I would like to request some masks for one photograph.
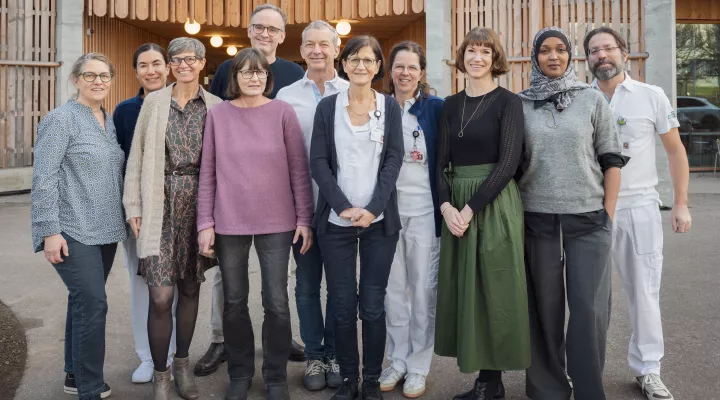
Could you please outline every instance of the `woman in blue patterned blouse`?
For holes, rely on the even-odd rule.
[[[124,154],[116,140],[115,128],[112,119],[102,106],[111,86],[114,75],[114,67],[105,56],[97,53],[88,53],[79,58],[73,66],[70,79],[78,91],[76,97],[51,112],[40,121],[35,148],[31,211],[33,244],[35,252],[44,251],[45,257],[55,268],[69,291],[65,335],[65,392],[78,395],[80,400],[105,398],[111,394],[110,387],[104,382],[103,371],[107,306],[105,283],[111,268],[118,242],[127,238],[122,203]]]

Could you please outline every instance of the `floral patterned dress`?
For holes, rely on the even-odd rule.
[[[205,257],[199,254],[198,235],[196,222],[197,214],[197,197],[202,145],[207,110],[202,90],[200,90],[198,96],[187,103],[183,108],[172,98],[166,134],[165,167],[165,175],[164,188],[165,196],[159,256],[153,256],[139,260],[139,271],[148,285],[154,287],[174,286],[177,280],[186,280],[198,283],[204,282],[204,272],[216,264],[216,260]]]

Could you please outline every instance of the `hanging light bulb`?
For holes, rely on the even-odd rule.
[[[238,50],[236,46],[230,45],[232,46],[228,46],[227,50],[227,54],[231,56],[235,56],[237,54]]]
[[[338,34],[344,36],[349,34],[351,30],[351,26],[349,22],[345,20],[342,20],[337,23],[336,28]]]
[[[194,35],[200,32],[201,27],[199,23],[193,20],[191,24],[189,17],[184,25],[184,27],[186,32],[191,35]]]
[[[217,35],[213,35],[210,39],[210,44],[214,47],[220,47],[223,43],[223,39],[221,36]]]

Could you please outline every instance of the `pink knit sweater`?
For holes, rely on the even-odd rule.
[[[252,108],[239,108],[226,101],[210,110],[207,115],[200,173],[197,222],[199,231],[214,226],[216,233],[228,235],[249,235],[278,233],[294,230],[298,226],[310,226],[313,213],[313,198],[307,158],[301,128],[294,110],[287,104],[277,99],[263,105]]]

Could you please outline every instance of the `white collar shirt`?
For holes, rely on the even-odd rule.
[[[385,104],[385,96],[375,91],[376,101],[376,111],[370,111],[370,120],[362,126],[353,126],[347,108],[349,102],[347,89],[337,95],[334,123],[334,138],[338,164],[337,179],[338,185],[353,207],[365,208],[372,198],[377,181],[384,138]],[[352,221],[341,218],[333,209],[329,217],[329,222],[335,225],[346,227],[352,226]],[[383,219],[382,213],[372,222],[374,223]]]
[[[348,89],[349,83],[338,76],[337,71],[335,71],[334,78],[324,83],[324,92],[321,94],[315,82],[308,78],[307,72],[302,79],[280,90],[275,98],[284,101],[292,106],[298,118],[303,133],[304,143],[309,159],[311,141],[315,114],[318,103],[324,98]],[[312,181],[313,191],[314,205],[317,205],[318,195],[319,191],[317,185],[314,180]]]
[[[614,115],[615,123],[618,129],[623,150],[622,154],[631,158],[621,171],[621,185],[616,209],[634,208],[654,203],[660,204],[660,198],[655,188],[658,183],[658,178],[656,166],[656,135],[662,135],[679,126],[677,115],[668,98],[661,88],[634,80],[626,72],[624,81],[617,86],[609,103]],[[597,79],[591,85],[599,90]]]
[[[398,204],[400,216],[404,218],[423,216],[433,212],[434,208],[430,183],[429,169],[427,157],[427,149],[424,134],[418,122],[417,117],[409,112],[410,108],[416,103],[416,97],[404,101],[402,121],[404,149],[403,162],[396,185],[398,196]]]

